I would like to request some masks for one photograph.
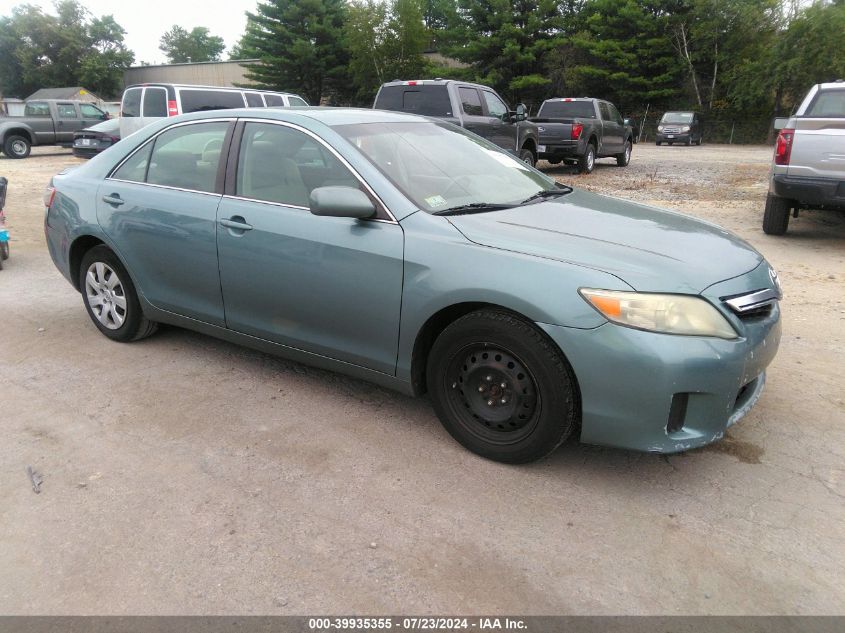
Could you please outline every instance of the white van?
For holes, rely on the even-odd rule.
[[[120,111],[120,126],[121,138],[124,138],[158,119],[190,112],[249,107],[306,107],[310,104],[296,94],[247,89],[177,84],[157,84],[130,85],[123,93]]]

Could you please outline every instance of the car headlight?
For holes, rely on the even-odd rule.
[[[579,292],[595,309],[611,322],[628,327],[655,332],[682,335],[711,336],[726,339],[735,339],[738,335],[731,325],[719,311],[705,300],[699,297],[688,295],[658,294],[581,288]]]
[[[664,128],[664,126],[663,125],[659,125],[657,129],[658,129],[658,131],[662,132]]]
[[[682,129],[682,132],[688,132],[690,130],[690,126],[684,126],[680,129]]]

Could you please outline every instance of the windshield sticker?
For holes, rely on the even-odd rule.
[[[440,195],[437,195],[426,198],[425,197],[425,201],[430,207],[435,208],[444,205],[447,201]]]

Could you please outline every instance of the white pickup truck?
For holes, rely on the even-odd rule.
[[[773,235],[782,235],[787,231],[790,215],[804,209],[825,209],[845,211],[845,80],[814,85],[794,115],[787,119],[776,119],[775,127],[779,132],[776,145],[763,221],[763,232]]]

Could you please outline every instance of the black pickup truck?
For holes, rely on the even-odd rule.
[[[596,158],[615,157],[618,166],[627,166],[631,157],[633,138],[632,127],[624,121],[614,105],[606,101],[588,98],[555,98],[544,101],[535,117],[528,119],[539,126],[539,158],[547,160],[552,164],[578,164],[582,173],[589,173],[593,170]]]
[[[68,147],[72,146],[76,131],[108,119],[109,115],[102,110],[87,102],[44,99],[25,102],[24,117],[0,117],[0,149],[10,158],[19,159],[28,157],[33,145],[60,145]]]
[[[449,80],[436,79],[434,80],[396,81],[383,84],[375,98],[374,109],[397,111],[444,119],[483,137],[515,155],[525,162],[533,166],[538,158],[538,133],[537,126],[526,121],[527,113],[524,105],[520,104],[512,111],[502,98],[491,88],[483,85]]]

